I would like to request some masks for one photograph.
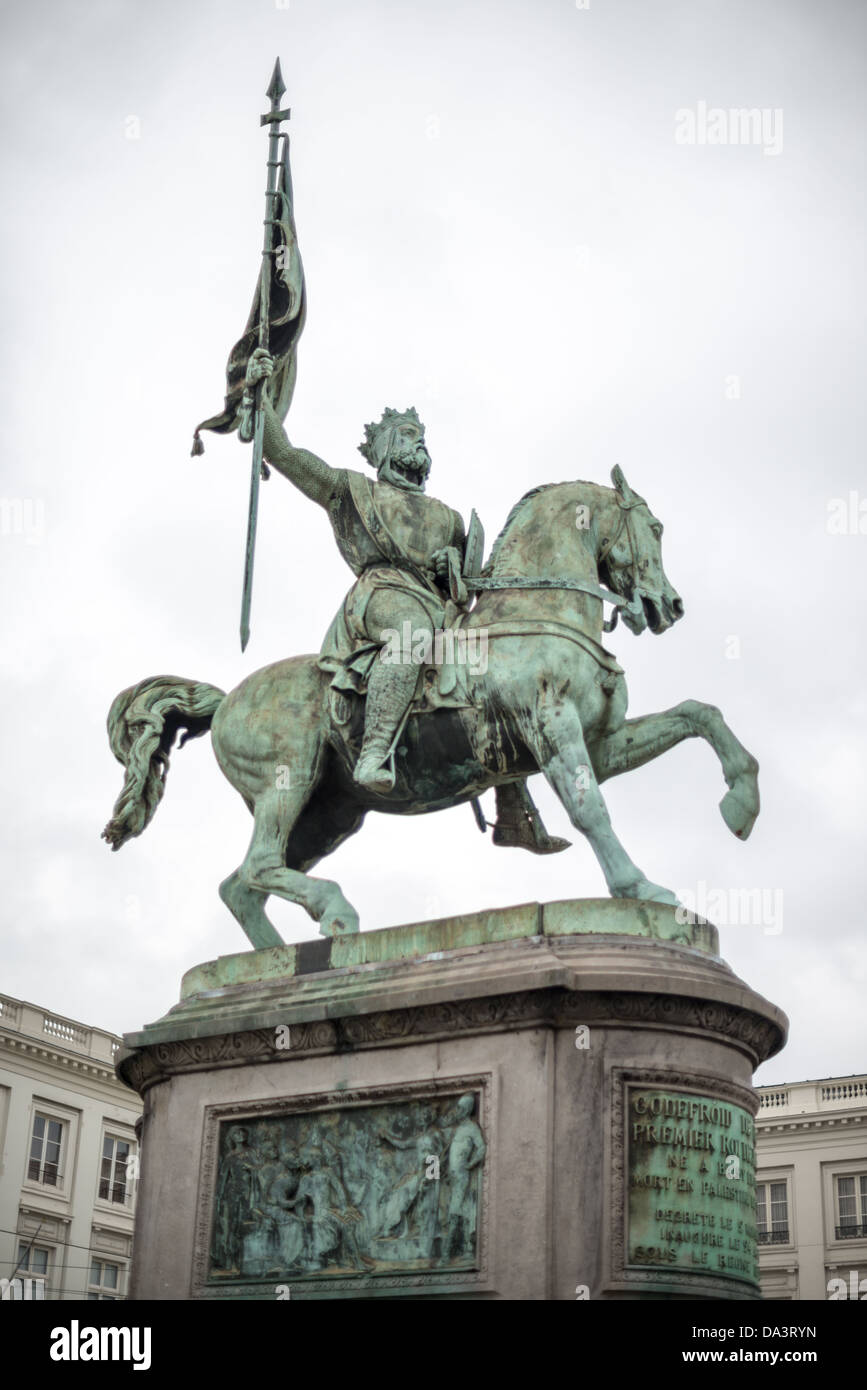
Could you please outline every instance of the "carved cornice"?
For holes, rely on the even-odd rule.
[[[127,1085],[142,1094],[151,1086],[180,1073],[243,1065],[291,1061],[300,1058],[533,1027],[572,1028],[578,1023],[671,1031],[711,1038],[737,1048],[748,1057],[753,1069],[782,1045],[782,1030],[774,1021],[746,1007],[704,999],[648,992],[573,991],[549,988],[423,1005],[290,1025],[287,1044],[277,1048],[274,1029],[263,1028],[199,1038],[157,1042],[121,1053],[117,1071]]]
[[[757,1132],[766,1138],[773,1135],[793,1130],[805,1130],[812,1129],[819,1130],[836,1129],[843,1130],[863,1124],[867,1119],[867,1112],[857,1113],[843,1112],[837,1115],[809,1115],[797,1115],[787,1118],[776,1115],[772,1118],[766,1115],[759,1115],[756,1120]]]
[[[70,1054],[41,1041],[36,1041],[21,1035],[8,1034],[0,1031],[0,1048],[5,1048],[14,1053],[39,1060],[68,1071],[95,1078],[102,1082],[115,1086],[117,1078],[114,1068],[111,1064],[100,1062],[86,1056]]]

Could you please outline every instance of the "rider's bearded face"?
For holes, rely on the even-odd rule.
[[[378,471],[378,479],[407,490],[423,492],[431,466],[431,460],[425,445],[423,433],[412,423],[402,423],[397,425],[393,431],[386,457]]]

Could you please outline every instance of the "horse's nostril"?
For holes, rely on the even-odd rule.
[[[675,618],[678,619],[684,615],[684,605],[680,597],[675,597],[672,602],[672,608]]]

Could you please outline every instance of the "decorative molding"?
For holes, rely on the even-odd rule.
[[[786,1117],[779,1115],[758,1115],[757,1120],[757,1129],[765,1136],[782,1133],[786,1131],[813,1129],[821,1130],[835,1128],[843,1129],[860,1125],[867,1119],[867,1111],[859,1114],[840,1112],[827,1114]]]
[[[496,1148],[496,1089],[492,1072],[419,1080],[368,1087],[205,1106],[192,1263],[191,1298],[200,1299],[272,1298],[277,1284],[288,1283],[294,1298],[339,1297],[342,1291],[352,1292],[405,1289],[409,1293],[421,1289],[445,1292],[458,1286],[476,1291],[489,1290],[489,1255],[491,1220],[492,1167]],[[486,1137],[486,1153],[483,1163],[475,1269],[348,1276],[312,1276],[241,1280],[215,1285],[207,1282],[219,1149],[220,1124],[227,1120],[252,1123],[265,1118],[341,1110],[351,1107],[463,1095],[470,1091],[478,1095],[477,1119]]]
[[[571,1028],[577,1022],[636,1028],[658,1028],[716,1038],[740,1049],[755,1067],[783,1043],[781,1030],[774,1022],[746,1008],[689,997],[650,993],[579,991],[552,988],[431,1004],[289,1025],[288,1047],[276,1048],[274,1028],[229,1032],[204,1038],[158,1042],[128,1051],[118,1062],[118,1073],[127,1085],[142,1094],[152,1085],[179,1073],[255,1063],[291,1061],[295,1058],[447,1038],[481,1032],[488,1033],[530,1027]]]
[[[72,1221],[71,1217],[42,1211],[28,1206],[22,1206],[19,1211],[17,1226],[17,1234],[32,1239],[38,1234],[42,1241],[64,1246],[67,1242],[68,1229]]]
[[[80,1054],[71,1054],[52,1047],[50,1043],[37,1042],[22,1035],[8,1035],[0,1031],[0,1046],[21,1054],[31,1054],[38,1058],[72,1071],[93,1076],[101,1081],[114,1084],[118,1081],[114,1067],[109,1064],[99,1062]]]
[[[91,1229],[91,1251],[97,1255],[109,1254],[129,1261],[132,1245],[132,1233],[121,1232],[94,1222]]]

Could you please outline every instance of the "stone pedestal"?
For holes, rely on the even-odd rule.
[[[118,1074],[144,1096],[145,1110],[131,1293],[138,1299],[261,1298],[745,1299],[757,1297],[751,1072],[785,1042],[785,1016],[741,982],[717,955],[717,933],[711,925],[681,925],[673,908],[606,899],[522,907],[225,957],[195,968],[184,978],[181,1001],[164,1019],[126,1037]]]

